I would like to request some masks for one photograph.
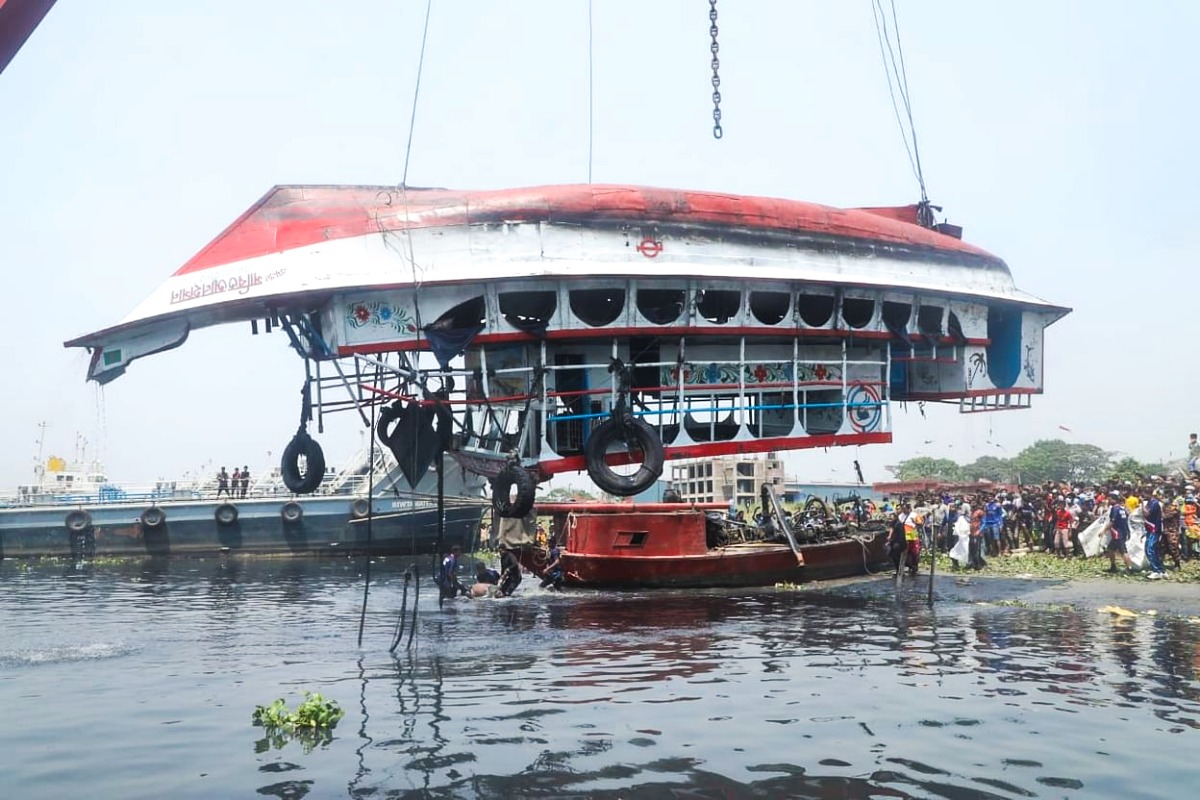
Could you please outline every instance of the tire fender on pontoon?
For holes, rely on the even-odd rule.
[[[282,519],[285,523],[297,523],[303,518],[303,508],[298,502],[290,501],[282,506],[280,514]]]
[[[619,496],[630,496],[638,494],[650,488],[662,474],[664,459],[663,445],[656,431],[644,421],[634,417],[623,419],[611,418],[603,422],[591,433],[586,446],[586,461],[588,474],[597,486],[608,493]],[[609,446],[616,442],[626,442],[641,448],[642,460],[639,470],[631,475],[622,475],[612,470],[605,460]]]
[[[76,509],[67,514],[64,521],[65,526],[70,533],[81,533],[88,529],[92,524],[92,520],[90,514],[86,510],[80,509]]]
[[[238,520],[239,512],[236,506],[231,503],[223,503],[215,508],[214,517],[218,524],[223,525],[232,525]]]
[[[162,509],[156,506],[153,506],[144,510],[140,516],[140,523],[144,528],[153,529],[160,527],[166,523],[166,514]]]
[[[363,519],[369,515],[371,508],[370,502],[365,498],[358,498],[351,503],[350,510],[350,515],[352,519]]]

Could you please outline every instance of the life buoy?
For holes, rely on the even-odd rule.
[[[586,445],[586,460],[588,474],[598,487],[611,494],[619,496],[632,496],[649,489],[662,474],[664,459],[664,450],[661,440],[654,429],[640,418],[621,420],[610,418],[597,427],[591,434]],[[642,451],[642,461],[638,471],[630,475],[622,475],[613,471],[606,462],[606,454],[610,445],[618,441],[628,441],[631,445],[635,444]]]
[[[221,525],[232,525],[237,521],[239,514],[237,507],[230,503],[223,503],[216,508],[214,515],[217,522]]]
[[[503,518],[524,518],[532,508],[535,499],[536,485],[531,474],[519,465],[509,464],[491,481],[492,491],[492,504],[498,515]]]
[[[68,513],[65,518],[65,527],[72,533],[80,533],[88,529],[92,524],[92,520],[89,513],[86,510],[78,509]]]
[[[315,491],[323,480],[325,469],[325,461],[322,448],[306,431],[301,430],[296,434],[285,448],[281,461],[281,477],[286,487],[292,492],[298,494],[309,494]],[[305,457],[305,469],[300,469],[300,457]]]
[[[294,523],[300,521],[303,516],[303,507],[298,503],[294,501],[290,501],[283,506],[281,510],[281,517],[285,523]]]
[[[369,515],[371,508],[370,502],[364,498],[360,498],[353,501],[350,508],[350,514],[353,519],[362,519]]]
[[[166,513],[160,508],[155,506],[147,509],[140,514],[140,521],[143,527],[152,529],[162,526],[166,521]]]

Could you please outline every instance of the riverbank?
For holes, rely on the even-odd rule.
[[[1190,619],[1200,625],[1200,560],[1185,562],[1181,571],[1169,571],[1167,579],[1148,580],[1145,573],[1110,573],[1107,558],[1061,559],[1049,554],[1027,553],[988,559],[987,567],[980,571],[957,570],[945,555],[938,556],[934,577],[934,601],[1078,611],[1091,611],[1122,615],[1126,612],[1138,615],[1165,615]],[[797,589],[854,596],[882,597],[897,592],[894,577],[891,571],[864,578],[800,585]],[[900,588],[903,596],[926,598],[929,587],[929,560],[925,559],[918,577],[905,576]]]

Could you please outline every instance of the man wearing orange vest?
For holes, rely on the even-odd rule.
[[[910,502],[903,505],[901,520],[903,526],[907,557],[908,567],[910,575],[916,575],[918,568],[921,549],[920,530],[924,523],[924,518],[920,513],[913,510]]]

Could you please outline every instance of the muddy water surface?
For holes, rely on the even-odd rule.
[[[927,609],[923,586],[907,586],[897,596],[889,580],[875,579],[819,589],[619,594],[542,592],[530,578],[511,600],[453,601],[440,610],[430,588],[420,590],[413,643],[390,654],[407,563],[376,562],[362,648],[356,643],[363,584],[359,561],[202,561],[185,559],[90,566],[0,563],[0,707],[0,763],[6,796],[26,798],[97,797],[591,797],[600,798],[749,797],[1174,797],[1194,780],[1200,737],[1200,624],[1173,613],[1127,617],[1059,605],[981,605],[978,584],[939,583],[939,603]],[[272,740],[250,722],[253,708],[281,696],[294,706],[306,688],[336,700],[347,713],[328,743]]]

